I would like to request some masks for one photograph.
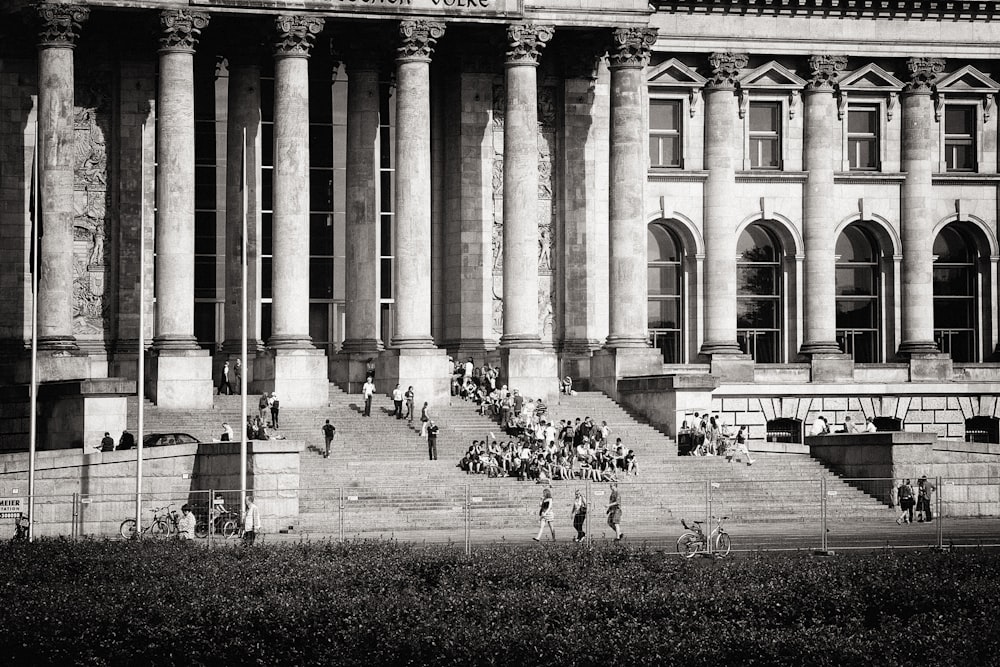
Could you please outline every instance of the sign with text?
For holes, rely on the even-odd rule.
[[[404,15],[409,14],[432,15],[438,14],[444,17],[486,18],[507,17],[520,17],[523,13],[523,0],[192,0],[191,5],[230,7],[263,8],[282,10],[302,9],[326,12],[358,14],[391,14]]]
[[[24,498],[20,497],[8,497],[6,498],[0,498],[0,518],[19,518],[24,512]]]

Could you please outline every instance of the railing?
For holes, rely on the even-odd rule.
[[[625,481],[619,484],[623,513],[621,527],[626,543],[645,544],[673,553],[683,519],[710,522],[713,516],[726,516],[734,551],[769,550],[833,550],[1000,545],[1000,478],[936,478],[928,481],[934,486],[926,522],[916,522],[922,507],[913,507],[914,523],[902,523],[896,481],[878,478],[854,479],[824,478],[766,480],[697,480],[669,483]],[[478,545],[501,542],[530,544],[539,529],[538,509],[544,487],[510,480],[471,479],[468,484],[314,488],[253,490],[264,523],[259,539],[269,543],[293,540],[395,539],[403,541],[451,543],[470,552]],[[76,494],[36,496],[33,537],[122,539],[121,523],[134,515],[134,494]],[[198,529],[195,543],[212,548],[239,543],[238,490],[193,490],[183,495],[145,493],[141,539],[170,539],[177,536],[169,519],[166,534],[151,528],[154,507],[179,512],[186,503],[196,515]],[[575,489],[583,493],[589,508],[584,527],[586,544],[609,543],[615,538],[604,514],[610,491],[608,484],[581,481],[553,483],[556,540],[569,543],[575,535],[570,514]],[[0,518],[0,539],[14,536],[14,517]],[[0,481],[0,498],[19,497],[10,482]]]

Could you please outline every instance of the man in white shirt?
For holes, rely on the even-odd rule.
[[[362,387],[362,393],[365,403],[363,415],[370,418],[372,398],[376,390],[373,379],[370,375]]]
[[[815,436],[829,434],[830,432],[829,426],[824,416],[819,415],[813,423],[809,435]]]
[[[251,496],[246,496],[246,509],[243,521],[244,532],[243,537],[245,546],[252,546],[255,540],[256,534],[260,531],[261,525],[260,511],[255,504]]]
[[[401,388],[400,384],[397,384],[392,392],[392,399],[394,403],[394,410],[393,414],[397,419],[401,419],[403,416],[402,408],[403,404],[403,391]]]
[[[863,433],[874,433],[878,431],[873,421],[873,417],[869,417],[866,419],[866,423],[863,429]]]

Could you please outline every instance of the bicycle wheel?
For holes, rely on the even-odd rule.
[[[731,540],[728,533],[721,533],[716,537],[715,548],[715,552],[718,557],[725,557],[730,553],[731,547]]]
[[[682,534],[678,539],[676,545],[677,553],[686,558],[692,558],[699,550],[700,541],[695,534],[690,532]]]
[[[120,525],[120,533],[123,539],[134,539],[136,536],[136,523],[135,519],[125,519]]]
[[[238,535],[239,530],[239,526],[237,521],[233,519],[229,519],[224,522],[222,529],[222,532],[225,538],[233,537]]]
[[[153,522],[149,529],[151,535],[155,537],[165,537],[169,535],[170,531],[170,527],[167,521],[162,519]]]
[[[199,538],[207,538],[209,531],[208,522],[203,518],[197,521],[195,528],[195,536]]]

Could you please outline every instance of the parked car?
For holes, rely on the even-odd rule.
[[[146,447],[181,444],[193,444],[200,443],[200,440],[189,434],[185,433],[150,433],[143,436],[143,446]]]

